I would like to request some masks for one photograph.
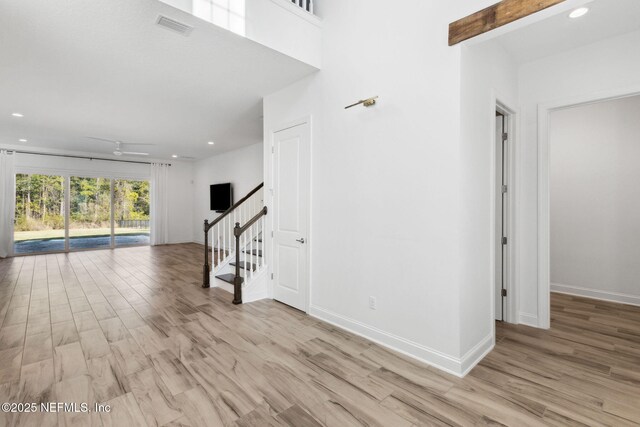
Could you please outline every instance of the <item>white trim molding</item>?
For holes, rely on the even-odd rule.
[[[508,225],[507,235],[510,243],[507,247],[506,286],[507,294],[505,316],[502,320],[509,323],[518,324],[519,299],[518,299],[519,289],[517,285],[517,274],[519,270],[518,251],[517,212],[519,208],[517,204],[518,198],[518,184],[517,169],[518,163],[517,156],[519,152],[520,112],[514,107],[517,103],[493,89],[490,101],[492,107],[490,116],[491,126],[491,133],[489,137],[491,142],[492,150],[490,162],[491,166],[490,193],[491,202],[490,209],[490,221],[489,226],[493,236],[497,232],[495,222],[496,214],[495,210],[497,194],[496,189],[497,174],[496,155],[497,146],[495,139],[496,134],[495,123],[495,111],[499,111],[508,117],[507,130],[509,137],[508,164],[507,179],[509,191],[507,214],[506,220]],[[495,259],[496,249],[493,237],[490,241],[490,290],[492,310],[491,323],[496,319],[495,292],[495,282],[496,278]]]
[[[519,318],[519,323],[524,325],[538,328],[539,326],[538,321],[538,317],[537,315],[521,312],[520,311]]]
[[[423,345],[389,333],[361,322],[319,307],[310,305],[309,315],[390,349],[429,365],[461,378],[477,365],[494,347],[495,341],[492,333],[483,339],[461,358],[448,355]]]
[[[551,291],[553,292],[577,296],[630,305],[640,306],[640,295],[636,295],[600,290],[576,286],[556,283],[551,283]]]

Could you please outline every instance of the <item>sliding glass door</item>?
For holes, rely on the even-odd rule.
[[[58,176],[35,174],[16,174],[16,195],[14,233],[14,252],[17,254],[65,251],[65,228],[64,177]]]
[[[150,214],[149,181],[72,176],[68,177],[33,174],[16,174],[16,197],[14,247],[14,253],[19,254],[57,252],[138,245],[148,245],[150,241]]]
[[[112,246],[111,214],[111,180],[102,178],[70,177],[70,206],[69,229],[69,250],[103,248],[108,248]]]
[[[149,181],[121,180],[114,180],[114,237],[116,246],[143,245],[150,245],[150,214]]]

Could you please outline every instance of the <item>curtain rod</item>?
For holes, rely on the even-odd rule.
[[[21,151],[17,150],[6,149],[6,151],[20,154],[24,154],[37,155],[58,157],[71,158],[83,159],[116,162],[128,163],[141,164],[151,165],[153,162],[149,162],[126,160],[110,159],[106,158],[92,157],[72,155],[59,154],[55,154],[36,152]],[[164,163],[168,166],[173,166],[170,164]]]

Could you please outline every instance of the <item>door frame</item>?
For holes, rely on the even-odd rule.
[[[273,235],[275,214],[277,210],[274,204],[274,178],[275,174],[273,157],[275,153],[273,149],[276,133],[295,127],[303,125],[308,125],[309,155],[309,182],[307,190],[309,195],[308,203],[307,218],[308,229],[307,244],[303,245],[306,252],[307,262],[306,281],[307,285],[304,312],[308,314],[311,303],[312,289],[312,246],[313,240],[312,221],[312,211],[313,199],[312,195],[313,181],[313,164],[312,160],[313,154],[313,123],[311,115],[306,115],[298,119],[282,123],[269,130],[267,143],[264,148],[264,169],[265,173],[264,182],[268,193],[265,199],[269,211],[268,220],[270,233],[266,233],[266,238],[265,247],[268,251],[267,255],[268,273],[268,295],[272,300],[274,297],[274,283],[275,259],[273,255],[275,251]]]
[[[546,103],[538,104],[538,116],[537,133],[538,153],[537,157],[538,191],[537,199],[538,205],[538,236],[537,240],[538,252],[538,328],[550,329],[550,237],[550,219],[551,215],[550,208],[550,116],[552,112],[577,106],[590,104],[640,95],[640,86],[635,86],[623,89],[616,89],[588,94],[569,97]]]
[[[491,319],[495,337],[496,301],[495,295],[496,271],[496,250],[495,237],[497,233],[503,231],[497,229],[496,220],[496,209],[497,197],[501,197],[497,191],[498,178],[497,167],[497,158],[498,148],[496,138],[496,123],[495,116],[498,111],[507,118],[507,131],[509,138],[507,181],[509,186],[507,208],[508,213],[506,218],[508,243],[507,248],[507,263],[502,269],[506,269],[506,284],[507,296],[504,302],[506,304],[503,322],[508,323],[518,323],[518,287],[516,283],[517,260],[516,205],[518,189],[517,184],[516,168],[518,132],[518,122],[519,116],[518,111],[493,93],[492,97],[491,124],[491,137],[490,222],[490,273]]]

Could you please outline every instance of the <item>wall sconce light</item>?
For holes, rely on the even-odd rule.
[[[376,104],[376,100],[379,96],[375,96],[370,98],[362,100],[361,100],[355,103],[345,107],[345,109],[348,109],[361,104],[365,107],[370,107]]]

